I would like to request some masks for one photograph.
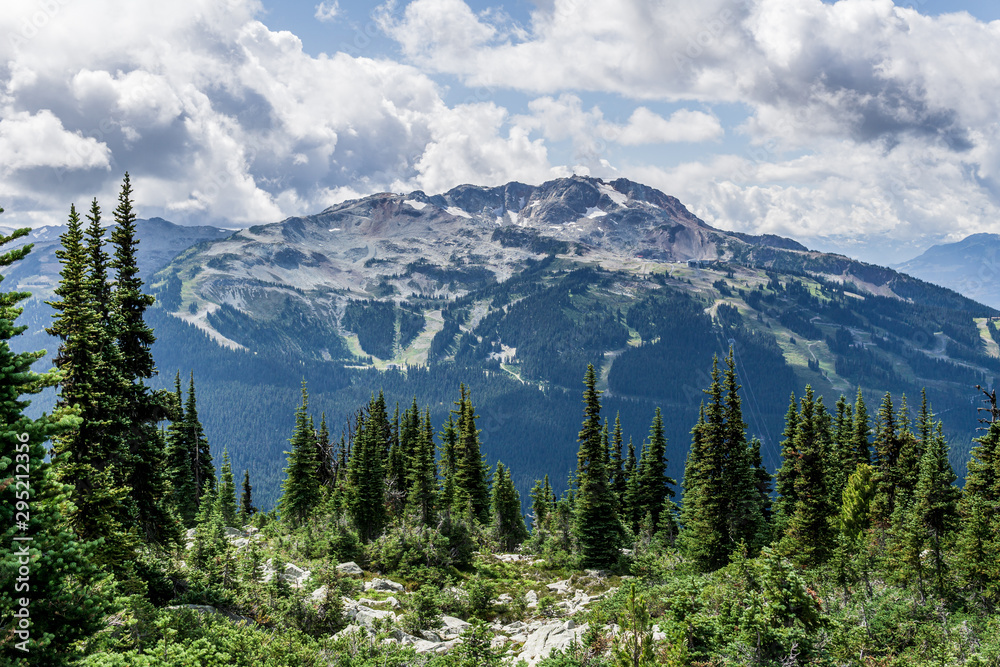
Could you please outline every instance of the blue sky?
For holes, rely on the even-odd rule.
[[[188,224],[248,225],[316,211],[344,199],[386,190],[439,192],[464,182],[492,185],[514,180],[536,183],[574,173],[641,181],[676,196],[705,221],[726,229],[791,236],[816,249],[834,250],[882,263],[905,260],[933,243],[1000,229],[1000,17],[998,3],[870,0],[623,0],[613,3],[567,0],[497,3],[456,0],[399,0],[379,5],[351,1],[187,0],[153,4],[98,0],[29,0],[0,13],[0,106],[0,201],[7,210],[2,225],[61,223],[69,201],[111,200],[122,171],[131,172],[143,212]]]

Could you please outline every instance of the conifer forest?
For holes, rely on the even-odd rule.
[[[12,667],[472,667],[493,665],[567,667],[858,665],[868,667],[939,665],[1000,666],[1000,414],[994,390],[976,388],[982,409],[950,409],[946,425],[934,410],[932,390],[911,394],[844,392],[833,405],[809,384],[787,396],[760,393],[771,413],[786,410],[778,460],[772,466],[750,421],[734,344],[698,370],[697,414],[669,406],[611,411],[606,394],[638,381],[664,385],[664,395],[683,398],[658,359],[696,338],[739,329],[740,313],[719,306],[709,314],[695,301],[665,291],[573,323],[575,355],[550,368],[523,343],[524,374],[577,387],[555,419],[575,433],[575,467],[535,471],[517,470],[525,455],[486,457],[480,416],[492,405],[454,365],[444,411],[429,394],[400,402],[377,390],[342,415],[316,410],[309,400],[315,374],[303,372],[296,405],[285,405],[290,429],[276,503],[258,499],[260,472],[207,435],[198,411],[211,398],[199,383],[200,366],[157,367],[151,350],[173,327],[154,328],[156,299],[186,300],[179,282],[155,290],[140,276],[134,193],[127,173],[110,217],[96,198],[82,211],[72,205],[58,251],[59,277],[45,331],[59,341],[50,369],[37,369],[45,351],[14,352],[29,327],[18,321],[30,293],[0,288],[0,665]],[[408,306],[357,300],[342,315],[365,354],[384,359],[416,340],[424,315]],[[587,293],[594,271],[562,274],[558,286],[531,300],[491,294],[510,313],[565,312],[572,294]],[[441,337],[430,342],[429,357],[490,355],[493,350],[449,347],[465,322],[442,306]],[[627,344],[631,327],[653,343],[633,346],[602,379],[602,355],[578,364],[579,351]],[[26,260],[32,244],[7,246],[31,231],[22,228],[0,238],[0,274]],[[821,301],[790,280],[769,292],[747,289],[747,300],[773,299],[778,288],[807,304]],[[957,428],[977,433],[957,472],[950,436]],[[232,404],[224,419],[237,422],[276,404],[262,395],[260,404]],[[773,342],[734,332],[753,354],[781,356]],[[532,319],[552,347],[563,342],[557,318]],[[789,311],[783,324],[810,339],[815,320]],[[506,319],[481,320],[510,343],[523,333]],[[878,370],[881,356],[857,353],[853,377]],[[233,329],[249,323],[233,308],[212,314]],[[524,435],[524,449],[549,447],[547,432]],[[830,336],[829,350],[852,350],[850,335]],[[570,247],[535,247],[548,264]],[[672,314],[689,312],[694,329],[686,331]]]

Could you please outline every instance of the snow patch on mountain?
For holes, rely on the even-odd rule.
[[[598,188],[601,193],[607,195],[612,201],[621,206],[625,206],[628,199],[626,195],[619,192],[607,184],[599,183]]]
[[[473,218],[469,213],[462,209],[454,206],[446,207],[446,212],[453,216],[462,217],[469,219]]]

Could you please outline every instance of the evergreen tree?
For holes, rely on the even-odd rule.
[[[781,447],[781,453],[782,463],[775,476],[776,483],[775,488],[777,498],[774,504],[774,520],[773,533],[774,537],[779,538],[785,533],[790,519],[794,512],[796,500],[795,489],[795,479],[797,474],[795,440],[798,427],[799,416],[796,399],[794,393],[790,397],[789,407],[785,417],[785,425]]]
[[[853,443],[853,410],[842,394],[836,404],[836,410],[834,420],[834,431],[832,441],[833,449],[830,455],[830,493],[835,502],[840,498],[847,482],[857,463]]]
[[[730,349],[725,362],[724,382],[725,396],[723,439],[724,456],[723,486],[726,490],[726,505],[724,512],[727,519],[727,534],[733,550],[743,543],[754,553],[765,545],[768,532],[764,511],[768,503],[758,489],[761,473],[754,458],[754,452],[747,438],[747,425],[743,418],[733,348]]]
[[[391,424],[391,431],[390,448],[387,466],[387,483],[389,487],[405,494],[406,461],[403,452],[401,441],[401,426],[399,405],[397,401]]]
[[[301,404],[296,411],[296,423],[293,435],[289,440],[292,446],[291,451],[286,451],[287,458],[286,477],[282,484],[282,496],[277,504],[282,517],[286,518],[296,525],[302,522],[318,504],[320,497],[315,450],[315,435],[312,419],[308,414],[308,394],[305,381],[303,379]]]
[[[214,486],[215,477],[210,450],[210,445],[205,435],[197,413],[197,402],[192,370],[190,377],[188,394],[184,410],[184,437],[189,453],[196,491],[200,508],[201,499],[207,488]]]
[[[325,411],[321,415],[320,427],[317,433],[315,449],[318,481],[322,489],[331,489],[334,483],[336,460],[331,446],[329,429],[327,424]]]
[[[965,581],[980,595],[996,598],[998,593],[996,583],[1000,578],[1000,561],[995,557],[1000,548],[1000,493],[1000,456],[997,449],[1000,444],[1000,422],[992,422],[989,426],[986,434],[975,439],[976,445],[973,449],[959,507],[961,514],[961,532],[958,542],[958,559]]]
[[[246,525],[252,515],[257,511],[252,502],[252,489],[249,476],[249,470],[245,468],[245,472],[242,484],[242,490],[240,498],[240,503],[239,522],[240,526]]]
[[[690,543],[691,531],[695,526],[699,515],[697,504],[701,496],[700,479],[699,474],[703,469],[703,460],[705,456],[703,436],[705,424],[705,411],[703,401],[700,406],[698,419],[691,431],[692,441],[686,461],[684,475],[682,480],[683,500],[680,513],[682,530],[680,536],[683,548],[690,555],[700,550],[700,545]]]
[[[66,232],[60,238],[62,246],[55,254],[62,265],[59,286],[54,290],[57,300],[48,302],[57,312],[47,332],[62,339],[55,365],[61,372],[57,409],[78,408],[81,421],[74,427],[60,432],[54,439],[52,457],[57,479],[71,486],[70,496],[72,504],[66,519],[77,536],[87,542],[104,537],[107,543],[100,553],[100,561],[107,563],[125,563],[134,558],[134,541],[126,535],[124,527],[128,523],[124,500],[129,492],[125,484],[128,459],[117,424],[119,370],[108,363],[103,351],[114,346],[106,329],[101,326],[91,298],[86,251],[82,243],[83,235],[80,220],[75,208],[71,206]]]
[[[537,532],[547,526],[548,515],[552,504],[552,493],[548,475],[545,475],[544,480],[536,480],[535,484],[530,491],[530,496],[532,499],[532,531]]]
[[[698,422],[692,432],[692,447],[685,469],[684,527],[681,542],[682,548],[699,567],[706,570],[716,569],[727,563],[730,557],[742,545],[754,551],[762,546],[768,534],[764,511],[767,504],[758,487],[763,478],[754,458],[754,451],[746,436],[746,424],[743,420],[733,350],[727,355],[725,377],[720,373],[718,359],[714,358],[707,405],[702,408]]]
[[[217,499],[218,509],[225,526],[236,526],[237,510],[236,491],[232,469],[228,451],[224,450],[223,455],[223,464],[221,468],[219,490]]]
[[[826,451],[829,438],[828,421],[823,417],[826,413],[822,406],[822,397],[815,401],[812,387],[808,385],[801,403],[795,439],[795,487],[795,500],[794,513],[790,518],[783,546],[785,552],[799,563],[809,566],[820,564],[830,555],[833,545],[831,522],[834,512],[834,506],[827,487]]]
[[[108,274],[108,266],[109,256],[104,250],[104,229],[101,223],[101,210],[96,197],[92,202],[91,209],[86,218],[91,222],[86,229],[89,276],[89,289],[93,306],[99,322],[109,332],[113,330],[114,324],[111,317],[112,313],[112,292]]]
[[[359,416],[348,462],[347,481],[348,486],[347,503],[348,512],[363,541],[368,542],[381,534],[386,521],[385,493],[386,479],[385,452],[391,437],[391,430],[385,407],[384,396],[380,393],[377,398],[373,395],[368,406]]]
[[[599,399],[600,391],[596,389],[596,374],[592,365],[588,365],[584,381],[584,420],[579,436],[578,468],[579,494],[575,501],[574,532],[579,541],[581,557],[585,564],[601,568],[617,561],[621,529],[617,516],[615,502],[609,483],[605,464],[607,447],[603,442]],[[653,478],[649,476],[649,488],[643,487],[640,478],[640,499],[644,490],[652,493]],[[650,459],[650,467],[655,465]]]
[[[956,478],[948,458],[948,446],[943,436],[941,423],[938,422],[936,429],[928,436],[920,462],[919,477],[916,487],[913,507],[908,516],[908,540],[914,544],[918,576],[922,576],[922,555],[925,548],[929,550],[932,558],[935,587],[939,596],[944,596],[945,577],[944,539],[953,528],[957,517],[957,503],[960,492],[954,485]],[[924,405],[923,415],[929,422],[930,414]]]
[[[179,539],[174,517],[170,514],[167,496],[167,476],[163,442],[157,435],[157,424],[169,416],[169,398],[166,392],[152,392],[144,382],[156,374],[151,348],[155,340],[154,333],[144,320],[145,312],[156,300],[144,292],[137,262],[136,216],[133,206],[130,178],[126,171],[114,216],[115,226],[110,238],[115,251],[110,266],[115,272],[114,288],[112,294],[112,315],[117,355],[116,363],[125,382],[117,413],[128,454],[128,470],[127,483],[139,525],[147,541],[162,542]],[[92,267],[93,278],[99,272]]]
[[[769,541],[770,523],[772,515],[771,496],[773,476],[767,471],[762,459],[761,450],[761,441],[755,436],[751,442],[750,448],[751,452],[751,462],[755,486],[758,493],[758,503],[765,526],[765,542]]]
[[[639,467],[641,471],[638,483],[639,489],[640,515],[650,514],[654,526],[660,525],[663,508],[671,506],[667,502],[675,496],[673,487],[677,482],[667,475],[666,442],[660,408],[656,408],[650,431],[648,445],[644,445],[643,452]]]
[[[625,489],[625,496],[620,515],[624,523],[632,532],[636,532],[640,518],[640,505],[639,468],[633,442],[630,436],[627,451],[627,456],[624,469],[626,482]]]
[[[863,463],[867,464],[871,463],[871,457],[869,437],[870,435],[870,425],[866,406],[859,386],[854,407],[853,424],[853,432],[852,447],[854,452],[856,465]]]
[[[411,454],[412,458],[407,486],[409,490],[407,503],[410,511],[416,513],[420,521],[429,525],[434,519],[436,503],[435,446],[429,408],[424,415],[422,426],[418,431]]]
[[[520,508],[520,497],[510,477],[509,472],[499,461],[493,479],[491,497],[491,524],[493,537],[505,551],[513,551],[527,538],[528,534]]]
[[[896,491],[899,483],[897,465],[901,447],[901,440],[897,424],[897,417],[893,407],[891,396],[887,391],[883,398],[875,423],[875,471],[876,494],[873,504],[873,518],[882,535],[888,530],[895,508]]]
[[[167,429],[165,452],[166,477],[171,489],[171,502],[182,525],[186,527],[193,527],[198,505],[198,494],[196,489],[194,472],[192,468],[193,461],[187,439],[180,381],[180,372],[175,375],[175,388],[171,403],[171,422]]]
[[[439,465],[441,481],[441,492],[440,505],[444,510],[449,510],[453,507],[455,500],[455,477],[457,466],[457,451],[458,435],[457,424],[454,420],[454,413],[451,413],[440,434],[441,442],[441,453]]]
[[[101,545],[91,541],[81,541],[66,525],[65,511],[75,511],[71,504],[75,488],[58,482],[51,463],[46,460],[45,442],[82,424],[73,407],[58,407],[53,413],[33,420],[23,413],[31,402],[25,398],[59,382],[55,373],[35,374],[29,367],[44,356],[44,352],[13,353],[9,342],[28,328],[14,323],[23,310],[18,304],[31,295],[25,292],[0,292],[0,489],[0,536],[4,545],[0,554],[0,663],[14,667],[33,665],[62,667],[77,663],[80,644],[106,627],[105,617],[113,611],[109,589],[104,583],[105,576],[95,565]],[[0,253],[0,268],[7,267],[26,256],[32,249],[32,243]],[[30,589],[19,589],[15,584],[25,557],[30,561]],[[24,227],[8,235],[0,233],[0,247],[31,232]],[[27,518],[18,515],[20,501],[29,503]],[[18,621],[26,614],[31,617],[26,631]],[[21,603],[24,598],[30,603],[25,607]]]
[[[479,434],[475,421],[477,416],[468,391],[463,383],[460,387],[460,400],[457,404],[458,408],[456,455],[454,482],[457,507],[463,511],[466,505],[471,506],[473,515],[479,522],[484,524],[488,522],[489,508],[488,467],[480,451]]]
[[[617,503],[620,508],[625,501],[627,480],[625,472],[625,461],[623,457],[623,438],[619,412],[616,416],[615,423],[610,445],[609,461],[610,465],[609,472],[612,489]]]

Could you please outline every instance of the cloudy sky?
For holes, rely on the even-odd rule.
[[[347,0],[176,0],[153,3],[118,0],[21,0],[5,3],[0,22],[0,203],[6,210],[0,225],[36,225],[64,222],[69,203],[85,204],[95,195],[111,210],[123,171],[132,173],[140,213],[188,224],[209,223],[235,227],[318,211],[343,199],[380,191],[443,191],[461,183],[539,182],[572,173],[631,178],[674,194],[705,220],[721,228],[789,235],[809,245],[883,263],[907,259],[933,243],[983,231],[1000,232],[1000,7],[993,1],[787,0],[514,0],[505,4],[456,0],[400,0],[381,5]]]

